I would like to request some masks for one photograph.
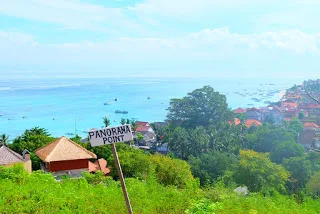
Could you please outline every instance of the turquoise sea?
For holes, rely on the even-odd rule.
[[[241,79],[237,78],[204,78],[186,79],[176,78],[172,79],[158,78],[121,78],[87,79],[51,79],[40,79],[0,80],[0,115],[0,134],[4,133],[9,135],[11,139],[23,133],[27,129],[38,126],[48,129],[51,134],[57,137],[71,133],[76,133],[82,136],[87,136],[84,131],[94,128],[101,128],[103,116],[109,116],[114,125],[119,125],[120,118],[133,118],[143,121],[164,121],[167,113],[166,109],[171,98],[180,98],[195,89],[209,84],[216,90],[226,95],[230,108],[257,106],[263,106],[265,101],[277,101],[282,97],[280,92],[295,84],[300,84],[304,79],[294,78],[278,79],[272,78],[268,79],[248,78]],[[129,114],[115,114],[115,110],[127,110]],[[107,102],[113,102],[112,106],[103,104]],[[118,97],[119,101],[114,101],[114,97]]]

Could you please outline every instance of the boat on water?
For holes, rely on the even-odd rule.
[[[0,117],[4,115],[0,114]]]
[[[112,105],[114,103],[112,102],[108,102],[104,103],[104,105]]]
[[[14,120],[14,118],[12,117],[10,118],[7,119],[9,120]]]
[[[261,100],[256,98],[252,98],[250,99],[256,102],[261,102]]]
[[[28,117],[26,116],[21,117],[24,119],[25,119]]]
[[[114,100],[117,101],[119,100],[117,96]]]
[[[149,96],[148,96],[147,100],[148,98],[149,100],[153,97]]]
[[[123,111],[119,110],[116,110],[115,113],[120,114],[128,114],[128,111],[124,110]]]

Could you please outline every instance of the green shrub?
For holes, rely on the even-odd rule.
[[[152,162],[155,166],[155,176],[158,182],[166,186],[173,185],[178,187],[179,188],[186,188],[197,187],[199,186],[199,182],[193,178],[190,168],[189,164],[185,161],[178,159],[172,159],[166,156],[158,155],[154,155],[150,157]]]

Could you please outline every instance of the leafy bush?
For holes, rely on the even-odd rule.
[[[190,168],[189,164],[185,161],[177,159],[172,159],[168,157],[160,155],[153,155],[150,157],[152,162],[155,166],[155,176],[158,182],[166,186],[171,185],[177,186],[179,188],[186,188],[197,187],[198,185],[197,181],[193,178]]]
[[[202,199],[199,201],[195,201],[197,202],[193,203],[191,207],[184,212],[187,214],[213,214],[218,213],[216,212],[222,209],[222,208],[219,203],[212,203],[212,201],[206,199]]]
[[[234,165],[234,168],[232,174],[232,180],[236,181],[240,185],[246,185],[249,189],[251,191],[257,192],[261,190],[269,189],[270,190],[274,189],[281,192],[285,192],[285,184],[288,180],[289,176],[289,172],[282,166],[275,163],[271,162],[267,154],[262,153],[258,153],[254,151],[250,150],[246,151],[241,149],[240,154],[240,161]]]
[[[1,168],[0,187],[0,207],[1,213],[127,213],[121,189],[119,182],[111,181],[106,177],[107,186],[102,182],[95,182],[101,178],[100,175],[85,176],[85,178],[77,179],[67,179],[57,182],[51,174],[45,174],[39,171],[30,174],[26,174],[16,168]],[[126,182],[129,195],[132,205],[134,213],[183,213],[190,205],[195,200],[199,200],[201,195],[193,190],[180,190],[175,187],[165,187],[154,181],[144,182],[129,177]],[[23,182],[16,182],[12,178],[12,173],[15,169],[15,176],[24,178]],[[94,183],[94,185],[89,184]]]

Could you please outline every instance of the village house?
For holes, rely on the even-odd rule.
[[[313,129],[305,129],[299,134],[298,141],[307,151],[311,149],[315,139],[317,135],[316,136],[316,131]]]
[[[51,143],[47,145],[36,150],[35,154],[42,160],[41,169],[47,172],[51,172],[57,176],[68,174],[72,177],[80,176],[83,171],[89,171],[89,165],[90,159],[95,159],[97,158],[95,154],[87,150],[76,143],[67,138],[63,136],[57,139]]]
[[[246,113],[245,114],[246,118],[248,119],[260,121],[263,122],[266,116],[267,115],[263,112],[262,112],[258,109],[254,107],[253,108],[247,109]]]
[[[251,128],[253,126],[259,126],[263,124],[260,122],[260,121],[252,119],[247,119],[245,123],[245,125],[249,128]]]
[[[312,122],[305,122],[303,125],[303,130],[299,135],[298,142],[307,150],[311,149],[315,144],[315,142],[320,132],[320,126]]]
[[[272,116],[273,120],[274,119],[275,124],[279,124],[282,123],[283,119],[284,121],[284,116],[281,112],[280,108],[277,106],[272,106],[270,107],[269,108],[269,115]]]
[[[32,164],[30,158],[30,154],[28,150],[24,150],[22,155],[19,154],[13,151],[6,146],[4,145],[0,147],[0,166],[10,167],[16,164],[22,164],[25,170],[30,173],[32,172]]]
[[[242,114],[246,113],[246,110],[242,108],[238,108],[233,111],[235,114]]]
[[[320,126],[312,122],[305,122],[303,125],[304,129],[309,129],[317,131],[315,132],[320,132]]]
[[[156,151],[161,154],[167,155],[169,152],[168,143],[165,143],[161,145],[157,147],[156,146]]]
[[[140,133],[142,134],[144,138],[141,141],[140,139],[139,145],[144,146],[149,146],[156,141],[156,136],[155,132],[148,122],[143,122],[140,121],[136,122],[136,132]]]
[[[308,112],[308,116],[312,116],[313,115],[318,116],[320,113],[320,104],[314,103],[303,103],[305,104],[301,104],[300,109],[303,109]]]

